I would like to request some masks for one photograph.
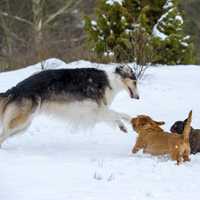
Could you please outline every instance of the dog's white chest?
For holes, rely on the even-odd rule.
[[[101,112],[101,106],[100,106],[95,102],[87,100],[81,102],[77,101],[69,103],[66,103],[48,102],[41,106],[41,113],[42,113],[48,116],[50,115],[60,119],[66,122],[72,123],[75,125],[80,125],[89,126],[95,124],[98,119],[99,115]]]

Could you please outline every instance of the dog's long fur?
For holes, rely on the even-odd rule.
[[[190,148],[189,141],[189,136],[191,128],[192,112],[192,110],[189,114],[182,135],[176,134],[170,134],[165,132],[165,131],[159,126],[164,124],[164,122],[159,122],[155,121],[148,116],[144,115],[140,115],[137,117],[132,119],[132,125],[135,130],[138,134],[138,137],[135,145],[132,151],[134,153],[135,153],[142,148],[144,153],[149,153],[153,155],[161,155],[166,154],[170,155],[170,156],[172,160],[176,160],[178,165],[182,160],[185,161],[189,161]]]
[[[200,152],[200,129],[195,129],[192,127],[191,126],[191,130],[189,139],[191,151],[191,154],[195,154]],[[182,134],[183,132],[184,126],[185,128],[186,121],[187,119],[183,121],[177,121],[171,126],[170,131],[173,133]]]
[[[109,107],[117,93],[122,90],[126,90],[130,94],[131,98],[139,98],[137,90],[137,81],[135,75],[130,67],[126,66],[118,66],[114,71],[110,72],[93,68],[71,69],[47,70],[33,75],[19,83],[14,87],[8,90],[4,93],[0,93],[0,115],[3,128],[0,138],[0,145],[9,137],[18,133],[28,127],[36,113],[43,112],[49,115],[50,113],[60,117],[65,120],[70,121],[77,125],[79,123],[85,124],[87,120],[92,124],[99,121],[104,121],[117,124],[121,130],[126,131],[125,127],[121,120],[123,119],[130,120],[128,115],[110,110]]]

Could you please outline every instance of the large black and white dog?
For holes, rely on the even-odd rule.
[[[103,121],[117,124],[122,131],[127,131],[121,120],[131,120],[128,115],[110,110],[109,107],[117,93],[125,89],[129,94],[131,98],[140,99],[137,90],[137,81],[134,73],[130,67],[126,66],[120,66],[109,72],[93,68],[71,69],[67,69],[47,70],[33,75],[19,83],[14,87],[8,90],[4,93],[0,93],[0,114],[3,127],[2,132],[0,135],[0,145],[9,137],[14,135],[26,129],[31,122],[36,113],[43,112],[48,114],[54,114],[61,117],[62,119],[70,121],[76,124],[80,123],[84,124],[89,123],[91,124],[97,122]]]

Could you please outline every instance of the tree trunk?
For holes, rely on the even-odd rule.
[[[41,60],[42,58],[41,53],[43,41],[43,9],[44,1],[46,0],[32,0],[32,4],[33,20],[33,28],[34,46],[35,50],[38,60]]]

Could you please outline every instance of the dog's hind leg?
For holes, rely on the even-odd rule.
[[[182,156],[179,150],[175,149],[171,152],[171,158],[172,160],[176,160],[177,161],[177,165],[179,165],[182,161]]]
[[[190,152],[189,150],[185,150],[185,152],[183,154],[183,160],[184,162],[189,161],[190,161],[190,160],[189,156]]]
[[[25,100],[18,103],[12,103],[7,106],[3,116],[3,130],[1,135],[0,136],[0,146],[7,138],[17,134],[23,131],[28,127],[31,122],[33,112],[36,110],[35,107],[32,102],[26,101]]]
[[[3,130],[1,135],[0,136],[0,147],[4,141],[9,137],[13,136],[22,132],[28,127],[31,121],[28,115],[22,114],[24,113],[20,113],[14,117],[9,119],[9,121],[7,121],[7,122],[3,124]]]

